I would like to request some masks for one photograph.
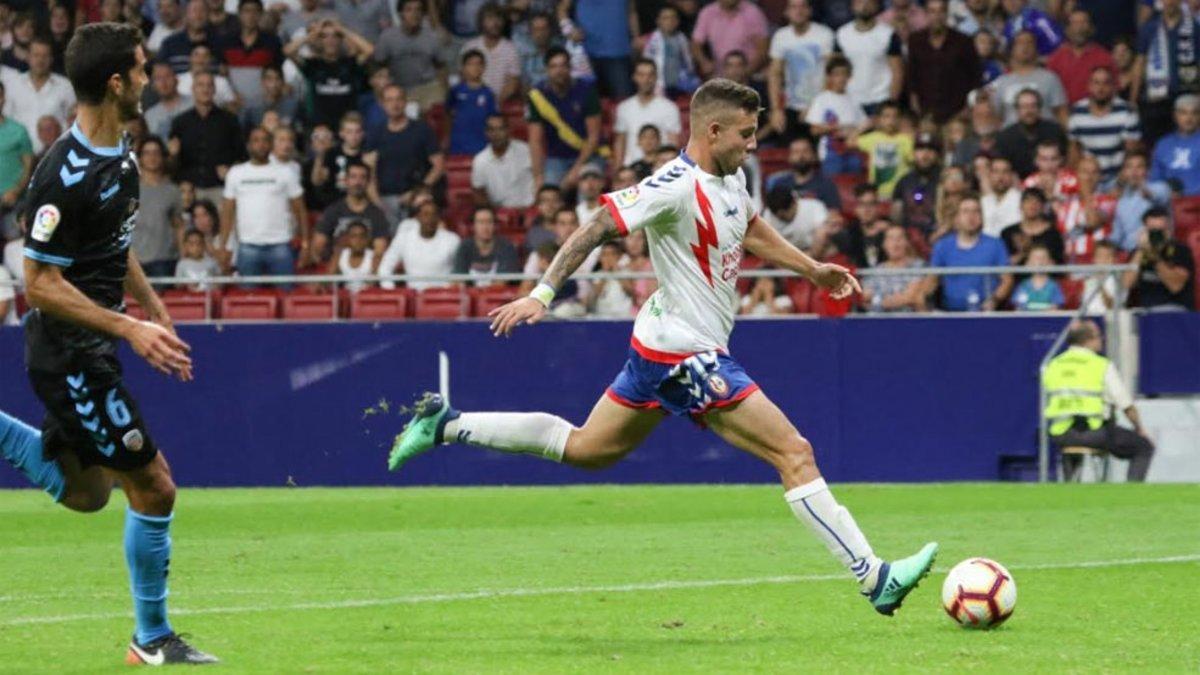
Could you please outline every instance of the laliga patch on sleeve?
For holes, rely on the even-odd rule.
[[[54,204],[45,204],[38,208],[33,223],[31,230],[31,237],[35,240],[45,243],[49,241],[53,233],[59,224],[61,219],[61,215],[59,210]]]
[[[633,205],[640,198],[640,191],[638,186],[634,185],[616,193],[614,197],[614,201],[619,208],[627,208]]]

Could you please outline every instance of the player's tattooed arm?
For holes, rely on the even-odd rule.
[[[620,233],[608,208],[602,208],[587,225],[575,231],[566,241],[555,256],[541,281],[559,290],[565,282],[582,264],[593,250],[605,242],[618,238]]]

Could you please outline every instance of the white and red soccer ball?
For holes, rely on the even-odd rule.
[[[942,594],[943,607],[948,615],[963,627],[984,629],[998,626],[1010,617],[1014,610],[1017,598],[1016,584],[1012,576],[1001,564],[987,558],[970,558],[959,563],[950,570],[943,585]]]

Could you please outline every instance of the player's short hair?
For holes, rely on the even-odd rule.
[[[108,81],[114,73],[125,79],[128,73],[136,64],[136,50],[144,42],[140,29],[130,25],[106,22],[83,25],[76,30],[65,51],[65,69],[79,103],[98,105],[104,101],[108,90]]]
[[[725,116],[736,110],[757,114],[761,106],[761,102],[758,92],[752,88],[723,78],[716,78],[704,83],[693,95],[690,106],[691,128],[702,128],[707,121]]]
[[[466,65],[467,61],[472,58],[478,58],[486,64],[486,58],[483,52],[478,49],[468,49],[461,54],[460,61],[460,65]]]

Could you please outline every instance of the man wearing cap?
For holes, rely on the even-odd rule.
[[[892,211],[892,220],[908,228],[917,228],[927,237],[936,227],[936,205],[937,187],[940,176],[940,152],[935,139],[930,133],[920,133],[916,138],[914,145],[914,168],[898,181],[893,192]]]
[[[1200,126],[1200,95],[1184,95],[1176,100],[1174,107],[1177,131],[1160,139],[1154,149],[1150,174],[1151,181],[1164,181],[1178,186],[1179,191],[1185,196],[1192,196],[1200,194],[1200,135],[1197,131]]]
[[[599,200],[605,184],[605,176],[603,170],[595,164],[584,164],[580,172],[580,178],[576,211],[580,223],[588,223],[603,207]]]

